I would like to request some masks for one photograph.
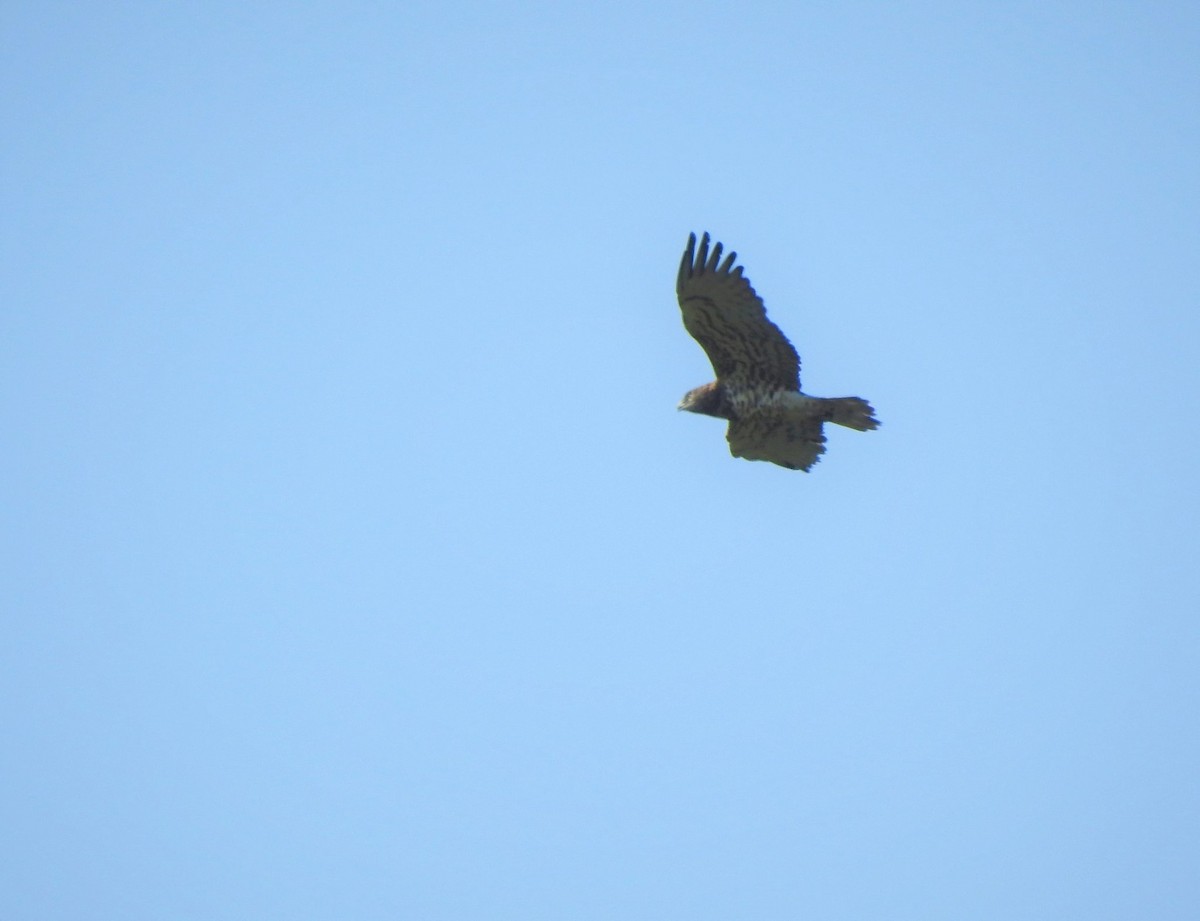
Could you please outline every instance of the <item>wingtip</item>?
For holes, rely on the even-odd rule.
[[[686,279],[695,275],[718,271],[725,272],[729,270],[736,258],[736,252],[727,253],[724,263],[721,263],[721,256],[724,250],[723,244],[719,243],[712,244],[711,235],[705,230],[698,239],[696,232],[689,233],[687,244],[681,262],[679,276],[679,285]]]

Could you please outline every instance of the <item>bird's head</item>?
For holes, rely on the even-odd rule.
[[[704,414],[721,418],[729,418],[728,409],[725,405],[724,396],[717,382],[713,381],[686,393],[677,408],[678,410]]]

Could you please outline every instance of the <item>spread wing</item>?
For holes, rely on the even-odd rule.
[[[769,461],[787,468],[808,471],[818,460],[825,449],[825,439],[822,429],[822,422],[819,418],[799,419],[778,410],[759,410],[729,423],[727,437],[732,455],[750,460]]]
[[[710,234],[704,233],[697,252],[695,234],[691,234],[681,262],[677,283],[677,293],[686,329],[700,344],[710,359],[718,379],[746,385],[791,390],[799,390],[799,357],[787,338],[767,317],[763,303],[745,277],[741,266],[733,267],[737,254],[731,251],[721,263],[722,244],[717,243],[709,253]]]

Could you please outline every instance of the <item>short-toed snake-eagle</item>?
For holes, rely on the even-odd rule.
[[[781,331],[767,317],[765,307],[739,266],[734,267],[736,253],[730,252],[722,262],[722,245],[718,243],[709,250],[710,236],[705,232],[697,250],[695,234],[691,234],[680,264],[676,290],[686,329],[701,345],[713,365],[717,380],[687,392],[678,409],[726,419],[729,423],[727,437],[733,457],[768,461],[790,469],[810,470],[825,449],[823,424],[828,421],[860,431],[874,430],[879,424],[870,405],[860,397],[818,398],[800,392],[798,353]]]

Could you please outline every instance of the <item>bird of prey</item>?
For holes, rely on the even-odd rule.
[[[786,468],[809,471],[826,448],[822,425],[827,421],[860,431],[874,430],[879,424],[869,403],[858,397],[822,398],[806,395],[800,390],[798,353],[781,331],[767,317],[765,308],[740,266],[735,267],[736,253],[730,252],[722,262],[722,243],[709,248],[710,236],[705,232],[697,250],[695,233],[690,235],[681,261],[677,282],[677,293],[685,328],[699,342],[712,364],[717,380],[689,391],[677,408],[729,420],[727,436],[732,456],[771,462]]]

